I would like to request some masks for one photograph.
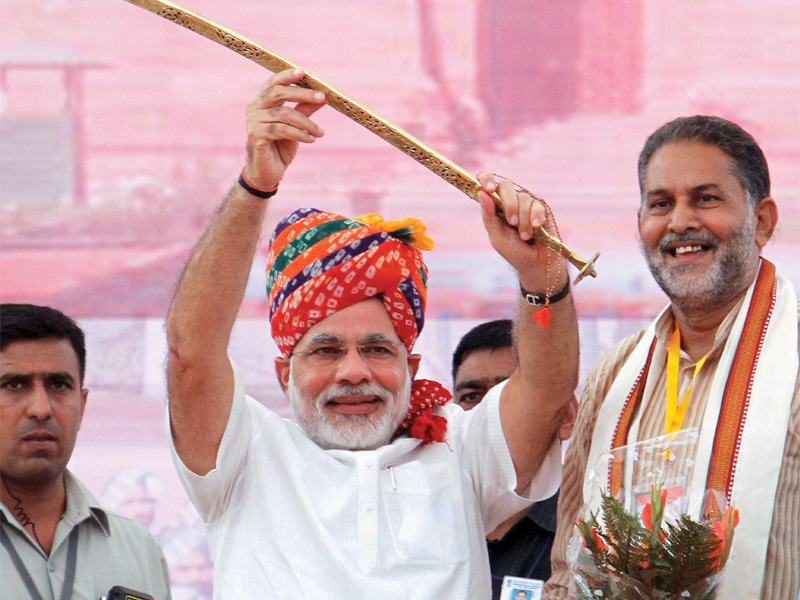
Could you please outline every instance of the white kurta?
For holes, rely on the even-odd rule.
[[[179,475],[207,526],[215,564],[215,599],[260,598],[303,598],[391,600],[489,599],[491,594],[485,535],[505,519],[536,501],[551,496],[559,487],[562,461],[558,442],[554,442],[525,499],[517,495],[513,463],[502,432],[499,414],[500,385],[490,392],[479,406],[468,413],[452,403],[436,410],[448,419],[447,442],[421,446],[419,440],[403,437],[374,451],[323,450],[307,437],[297,425],[274,414],[246,395],[236,367],[232,410],[213,471],[201,478],[187,469],[172,449]]]

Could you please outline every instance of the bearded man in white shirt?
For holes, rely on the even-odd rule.
[[[551,297],[549,328],[542,327],[531,317],[541,309],[521,302],[518,327],[520,366],[503,387],[496,388],[478,408],[468,413],[447,401],[450,395],[434,382],[413,380],[422,358],[410,352],[424,321],[427,273],[419,250],[430,245],[422,224],[413,219],[386,223],[375,215],[353,219],[305,208],[282,220],[272,237],[267,268],[272,334],[283,355],[276,359],[276,372],[290,402],[296,422],[284,420],[245,395],[243,382],[226,354],[230,333],[243,296],[268,202],[301,143],[317,141],[324,131],[309,117],[325,103],[323,94],[296,86],[304,74],[297,69],[272,76],[248,108],[247,165],[186,267],[168,317],[170,422],[177,469],[206,525],[215,559],[215,598],[286,598],[303,597],[391,599],[489,598],[490,578],[484,536],[507,517],[556,491],[561,479],[557,432],[577,380],[577,326],[564,263],[529,242],[534,229],[546,221],[544,207],[508,182],[481,174],[483,221],[494,248],[517,270],[521,286],[531,294]],[[509,226],[498,217],[489,193],[498,191]]]

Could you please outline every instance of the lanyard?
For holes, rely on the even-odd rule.
[[[665,424],[665,434],[672,434],[682,429],[693,387],[694,380],[708,357],[708,353],[699,360],[695,367],[690,387],[679,404],[678,400],[680,345],[680,334],[676,323],[675,329],[669,340],[667,379],[667,402]]]
[[[0,524],[0,543],[7,550],[12,562],[23,582],[30,596],[31,600],[44,600],[36,587],[31,576],[13,545],[10,538]],[[66,567],[64,581],[60,596],[60,600],[70,600],[74,586],[74,581],[76,570],[78,539],[78,528],[75,526],[69,536],[66,563]]]

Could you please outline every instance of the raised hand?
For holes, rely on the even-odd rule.
[[[491,173],[483,172],[477,176],[483,188],[477,196],[482,208],[483,221],[493,247],[516,269],[523,283],[531,284],[531,291],[545,291],[543,285],[557,285],[558,290],[566,281],[566,265],[562,259],[545,248],[542,243],[529,244],[534,231],[544,223],[546,227],[553,227],[552,223],[546,223],[546,210],[544,205],[526,192],[518,191],[511,181],[498,178]],[[499,195],[505,219],[499,215],[494,201],[490,194],[495,192]]]
[[[246,108],[247,145],[247,161],[244,173],[248,182],[257,189],[266,190],[274,188],[280,181],[296,154],[300,143],[312,143],[324,135],[323,129],[309,117],[325,104],[325,95],[320,92],[292,85],[304,78],[304,73],[300,68],[276,73],[267,81],[253,101]],[[296,103],[293,107],[286,103]]]

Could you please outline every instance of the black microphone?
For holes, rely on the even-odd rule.
[[[106,597],[101,598],[100,600],[155,600],[152,596],[146,593],[138,592],[122,586],[113,586],[109,591]]]

